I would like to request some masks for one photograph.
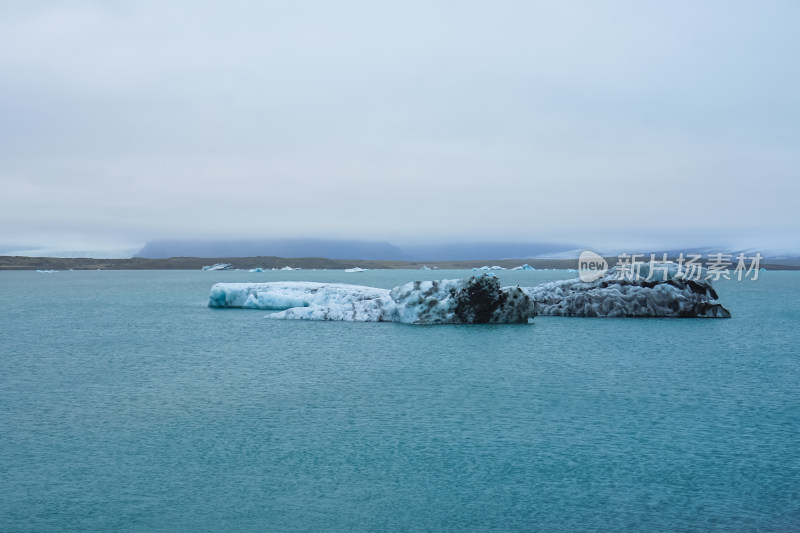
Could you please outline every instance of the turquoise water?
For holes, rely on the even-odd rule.
[[[763,272],[757,282],[722,282],[715,285],[733,320],[536,318],[533,325],[413,326],[393,324],[271,321],[263,311],[210,309],[205,306],[211,284],[222,281],[332,281],[391,287],[411,280],[466,276],[472,272],[373,271],[357,274],[338,272],[92,272],[0,272],[0,525],[2,531],[490,531],[659,530],[800,531],[800,352],[795,329],[800,319],[800,272]],[[572,276],[564,272],[502,272],[503,283],[529,285]]]

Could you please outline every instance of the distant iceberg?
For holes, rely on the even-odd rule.
[[[474,268],[471,270],[476,271],[504,270],[508,270],[505,268],[500,266],[494,265],[496,266],[485,266]]]
[[[358,273],[367,271],[369,269],[366,269],[358,267],[354,267],[354,268],[345,269],[344,272],[351,273]]]
[[[218,283],[212,287],[208,305],[213,308],[249,308],[281,311],[268,316],[274,319],[291,319],[396,322],[415,324],[502,323],[524,323],[537,315],[583,317],[689,317],[730,318],[730,313],[720,303],[710,282],[700,279],[685,279],[671,269],[663,279],[649,281],[642,278],[635,280],[620,279],[620,271],[616,266],[598,279],[588,283],[575,279],[553,282],[533,287],[501,287],[498,278],[489,273],[463,280],[415,281],[390,290],[348,284],[301,282],[249,283]]]
[[[225,263],[218,263],[213,265],[207,266],[203,266],[202,269],[204,271],[215,271],[228,270],[232,270],[231,264]]]
[[[511,270],[517,271],[521,270],[526,271],[532,271],[536,269],[527,264],[523,264],[523,265],[511,268],[513,269]]]

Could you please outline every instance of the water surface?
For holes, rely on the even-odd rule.
[[[759,281],[714,284],[734,319],[613,319],[537,317],[532,325],[415,326],[377,323],[342,323],[266,320],[264,311],[210,309],[205,305],[211,284],[222,281],[336,281],[389,288],[412,280],[467,276],[473,272],[373,271],[355,274],[331,271],[264,272],[78,271],[53,273],[1,272],[0,280],[0,529],[7,531],[353,531],[800,530],[800,368],[795,328],[800,318],[800,272],[762,272]],[[500,272],[502,283],[528,285],[574,276],[563,271]]]

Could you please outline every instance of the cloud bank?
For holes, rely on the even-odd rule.
[[[754,246],[790,245],[800,217],[796,208],[800,105],[797,98],[798,6],[793,2],[750,4],[675,2],[657,5],[634,2],[405,2],[390,6],[372,2],[138,2],[125,5],[91,1],[78,3],[2,3],[0,12],[0,245],[134,246],[157,238],[330,238],[421,242],[477,240],[579,242],[597,246],[722,244]]]

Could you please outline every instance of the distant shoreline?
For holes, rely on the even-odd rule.
[[[269,256],[208,258],[186,257],[177,257],[162,259],[131,258],[127,259],[60,258],[46,257],[0,256],[0,271],[21,270],[201,270],[203,266],[219,263],[229,263],[233,269],[250,269],[254,268],[279,269],[287,266],[309,270],[314,269],[342,270],[356,267],[368,269],[420,269],[424,266],[445,270],[478,268],[484,266],[498,266],[509,269],[526,264],[538,269],[577,269],[577,259],[493,259],[462,261],[441,261],[347,260],[307,257],[303,258],[285,258]],[[760,265],[768,270],[800,270],[800,264],[765,261]],[[607,258],[610,266],[616,263],[616,257]]]
[[[201,270],[203,266],[225,263],[230,264],[232,269],[250,269],[254,268],[273,269],[280,269],[287,266],[294,268],[340,270],[357,267],[368,269],[420,269],[424,266],[441,269],[469,269],[484,266],[500,266],[508,269],[528,263],[535,268],[555,268],[559,269],[576,268],[577,260],[542,260],[530,259],[455,261],[409,261],[387,260],[348,260],[313,257],[297,258],[287,258],[270,256],[201,258],[193,257],[176,257],[164,259],[131,258],[127,259],[60,258],[46,257],[0,256],[0,270],[97,270]]]

